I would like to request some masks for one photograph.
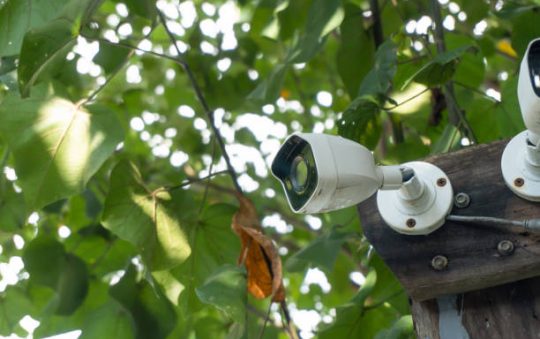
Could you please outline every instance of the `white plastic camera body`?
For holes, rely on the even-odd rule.
[[[286,193],[287,199],[292,210],[297,213],[320,213],[343,208],[360,203],[379,191],[377,203],[382,217],[388,225],[398,232],[408,234],[427,234],[442,226],[452,206],[452,189],[448,178],[440,169],[433,165],[423,162],[413,162],[398,166],[377,166],[371,152],[362,145],[341,137],[322,134],[296,133],[288,137],[278,152],[271,166],[272,173],[281,183]]]
[[[505,183],[516,195],[531,201],[540,201],[540,39],[536,39],[530,42],[521,63],[520,68],[517,91],[520,109],[527,130],[520,133],[507,144],[501,160],[501,169]]]

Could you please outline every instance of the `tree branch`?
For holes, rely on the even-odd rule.
[[[478,143],[474,135],[473,131],[465,117],[463,112],[459,106],[455,97],[454,87],[452,81],[448,81],[443,87],[444,96],[447,103],[450,123],[458,128],[462,127],[463,134],[473,143]],[[444,36],[444,29],[442,24],[441,11],[440,5],[438,0],[431,0],[432,19],[434,23],[434,38],[438,54],[443,53],[446,51]]]
[[[182,53],[179,49],[174,36],[167,26],[165,18],[160,9],[156,8],[159,19],[176,50],[178,54],[176,59],[185,72],[194,91],[198,100],[207,116],[208,121],[211,127],[220,147],[227,166],[228,172],[238,193],[243,194],[242,190],[238,183],[237,175],[232,166],[222,137],[214,122],[214,111],[210,108],[194,75],[190,67],[186,61],[182,59]]]
[[[382,24],[381,15],[379,7],[378,0],[370,0],[369,2],[373,20],[373,34],[375,47],[376,51],[379,47],[384,41],[384,34]],[[392,131],[393,139],[396,144],[402,143],[404,140],[403,127],[401,121],[397,121],[391,118],[388,120]]]

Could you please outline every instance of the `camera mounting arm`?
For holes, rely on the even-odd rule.
[[[506,146],[501,159],[501,169],[506,186],[520,197],[532,201],[540,201],[540,39],[535,39],[530,42],[520,65],[517,93],[522,116],[527,129],[514,137]]]
[[[377,195],[377,204],[379,212],[386,224],[399,233],[414,235],[423,235],[431,233],[443,225],[447,216],[450,212],[452,207],[453,191],[449,179],[443,171],[434,165],[426,162],[411,162],[403,164],[400,168],[403,177],[403,181],[398,189],[386,189],[382,186]]]

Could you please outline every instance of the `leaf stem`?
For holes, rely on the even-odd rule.
[[[178,55],[176,59],[184,70],[195,93],[198,100],[207,116],[208,121],[211,127],[220,147],[227,166],[227,169],[237,192],[243,194],[242,190],[238,182],[236,173],[233,168],[222,137],[214,122],[214,111],[210,108],[204,95],[188,63],[182,59],[182,53],[179,49],[174,36],[168,27],[164,16],[160,9],[156,8],[159,19],[169,38],[176,50]]]
[[[266,314],[264,318],[263,326],[262,327],[259,335],[259,339],[262,339],[264,334],[265,329],[268,323],[269,318],[272,304],[272,303],[270,300]]]
[[[429,90],[429,88],[425,88],[425,89],[406,99],[400,103],[398,103],[395,105],[391,107],[384,107],[383,110],[387,111],[387,112],[392,110],[413,100],[417,98]]]

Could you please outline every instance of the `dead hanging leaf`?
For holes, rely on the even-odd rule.
[[[248,290],[255,298],[262,299],[272,295],[272,301],[277,302],[282,302],[285,298],[285,292],[282,280],[282,264],[278,253],[271,239],[264,235],[254,206],[250,200],[239,194],[236,194],[240,204],[239,209],[232,218],[232,229],[241,238],[241,249],[240,256],[238,260],[239,264],[244,263],[247,271],[247,284]]]

